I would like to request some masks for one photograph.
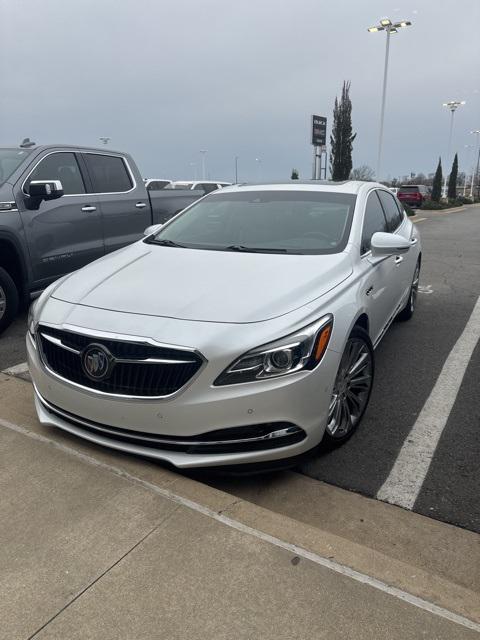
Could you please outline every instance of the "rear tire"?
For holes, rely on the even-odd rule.
[[[0,334],[9,326],[17,314],[19,306],[19,296],[17,288],[14,281],[6,270],[0,267]]]
[[[359,426],[368,405],[373,384],[374,374],[374,357],[373,346],[367,332],[359,327],[354,327],[347,341],[337,373],[331,398],[327,425],[322,443],[329,448],[340,446],[350,438]]]

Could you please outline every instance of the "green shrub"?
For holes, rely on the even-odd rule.
[[[416,211],[406,204],[403,204],[404,209],[408,216],[412,216],[416,215]]]
[[[463,196],[460,196],[456,198],[456,203],[460,205],[462,205],[473,204],[473,200],[471,198]]]
[[[432,200],[425,200],[421,206],[420,208],[423,210],[440,210],[445,209],[450,207],[452,205],[441,202],[437,202]]]

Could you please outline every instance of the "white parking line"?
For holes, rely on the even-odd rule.
[[[435,385],[403,445],[388,477],[378,492],[376,497],[381,500],[407,508],[412,509],[427,474],[437,446],[454,404],[470,359],[480,336],[480,297],[479,297],[464,330],[449,354]]]
[[[6,428],[35,440],[51,446],[88,464],[107,471],[127,481],[132,482],[168,500],[204,515],[231,528],[256,538],[301,557],[360,583],[371,587],[418,608],[480,633],[480,624],[474,621],[435,604],[340,563],[332,559],[271,535],[201,504],[177,494],[167,488],[158,486],[111,464],[106,463],[45,436],[31,431],[22,426],[14,424],[0,418],[0,427]]]
[[[28,371],[28,366],[27,362],[24,362],[19,364],[12,367],[6,369],[1,372],[8,375],[17,375],[25,373],[29,372]]]

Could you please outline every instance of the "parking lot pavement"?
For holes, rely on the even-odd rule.
[[[316,638],[368,640],[416,640],[423,637],[439,640],[469,640],[480,633],[480,583],[472,565],[480,556],[475,546],[476,535],[324,484],[319,504],[342,503],[347,520],[368,519],[373,530],[389,521],[394,530],[401,530],[406,518],[417,539],[394,539],[379,552],[363,541],[334,534],[318,522],[313,526],[252,504],[168,470],[155,463],[96,446],[60,431],[41,426],[35,418],[30,384],[14,377],[0,375],[0,449],[3,455],[0,476],[0,567],[0,638],[60,640],[182,638],[261,638],[265,640]],[[450,553],[424,557],[424,540],[439,546]],[[409,547],[409,555],[402,560],[390,553],[394,545]],[[322,484],[303,478],[316,487]]]
[[[411,439],[410,453],[414,459],[419,449],[425,449],[429,464],[425,466],[426,474],[410,507],[417,512],[480,532],[480,501],[478,497],[478,461],[480,457],[480,395],[479,391],[480,347],[477,342],[480,325],[478,318],[478,300],[480,293],[480,207],[472,207],[465,211],[443,215],[425,213],[425,220],[418,223],[422,235],[423,259],[420,283],[422,290],[415,315],[409,323],[394,323],[376,351],[376,378],[371,400],[361,428],[344,447],[332,452],[325,452],[301,468],[301,473],[368,496],[383,497],[382,492],[406,443]],[[431,429],[426,429],[425,438],[415,441],[414,427],[431,394],[436,391],[441,372],[453,351],[453,366],[449,368],[440,391],[455,387],[451,406],[443,404],[444,397],[433,396],[438,410],[430,406]],[[455,344],[464,333],[475,308],[470,346],[475,346],[471,358],[456,358]],[[430,449],[430,436],[434,442],[442,419],[447,420],[439,439]],[[412,470],[407,462],[396,476],[406,475]],[[406,506],[400,498],[397,503]]]
[[[480,455],[478,428],[480,421],[480,345],[476,345],[478,326],[474,313],[480,293],[480,257],[480,207],[476,206],[459,212],[441,213],[423,212],[417,223],[422,233],[423,257],[420,294],[415,316],[410,322],[393,324],[376,352],[376,379],[370,405],[361,428],[346,445],[336,451],[321,451],[298,471],[313,478],[372,497],[383,499],[437,519],[480,532],[480,501],[478,497],[478,462]],[[23,341],[26,320],[21,317],[0,340],[0,370],[25,361]],[[412,468],[417,471],[414,483],[406,482]]]

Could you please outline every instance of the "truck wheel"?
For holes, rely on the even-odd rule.
[[[13,280],[6,270],[0,267],[0,333],[2,333],[11,323],[17,314],[19,305],[19,297],[17,288]]]

